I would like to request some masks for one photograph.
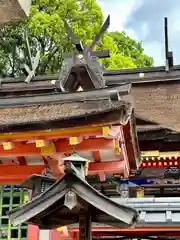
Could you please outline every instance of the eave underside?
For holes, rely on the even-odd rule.
[[[0,114],[1,118],[0,125],[0,130],[2,133],[11,132],[20,132],[38,130],[43,130],[59,128],[67,128],[77,126],[91,125],[99,123],[99,125],[106,123],[126,123],[130,117],[132,110],[131,104],[123,101],[119,101],[111,103],[107,100],[101,101],[79,102],[51,105],[41,105],[29,107],[0,109]]]

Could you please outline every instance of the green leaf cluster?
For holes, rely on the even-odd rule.
[[[13,24],[5,26],[0,29],[0,76],[19,76],[23,74],[23,65],[24,63],[28,64],[27,52],[24,33],[26,29],[28,30],[30,46],[33,58],[36,54],[37,50],[41,51],[40,63],[35,74],[52,74],[56,73],[60,70],[63,58],[63,53],[71,52],[75,48],[65,29],[63,19],[65,19],[70,25],[76,35],[80,37],[84,45],[89,45],[103,23],[103,15],[101,9],[95,0],[34,0],[33,2],[29,19],[17,25]],[[144,50],[141,42],[137,42],[129,37],[123,32],[108,32],[103,37],[101,41],[95,49],[109,49],[111,53],[111,58],[101,60],[101,63],[108,69],[130,68],[141,67],[148,67],[153,64],[153,60],[144,54]]]

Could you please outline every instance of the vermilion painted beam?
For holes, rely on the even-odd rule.
[[[94,127],[86,125],[88,126],[76,127],[74,127],[65,129],[47,130],[37,131],[33,131],[18,133],[5,133],[0,135],[0,140],[3,141],[24,141],[40,139],[49,140],[64,138],[75,137],[90,137],[99,135],[103,135],[103,125],[101,126],[96,125],[92,126]],[[119,127],[110,126],[109,128],[108,135],[113,136],[117,136]]]
[[[45,167],[44,165],[34,166],[29,166],[21,165],[23,166],[15,165],[0,165],[0,184],[17,184],[22,182],[26,179],[33,174],[41,174],[41,173]]]
[[[120,236],[127,235],[131,236],[132,235],[141,235],[149,233],[150,236],[154,234],[152,233],[156,233],[159,236],[163,236],[167,235],[172,236],[180,236],[180,227],[168,227],[164,228],[163,226],[154,228],[149,227],[129,229],[123,229],[112,227],[103,227],[99,226],[97,227],[93,227],[92,230],[94,232],[96,236],[105,236],[104,234],[102,235],[103,232],[110,232],[108,233],[110,234],[106,233],[106,236],[112,236],[112,232],[116,232],[119,233]],[[69,232],[79,232],[79,228],[77,227],[71,227],[73,228],[69,228]],[[162,231],[162,235],[160,234]],[[164,233],[165,232],[167,233]]]
[[[112,238],[116,236],[122,237],[125,236],[127,238],[132,239],[132,236],[134,239],[138,238],[143,239],[144,234],[145,235],[144,239],[146,239],[146,236],[157,237],[167,237],[180,236],[180,232],[179,229],[178,229],[174,231],[166,231],[166,228],[164,228],[164,230],[157,232],[153,231],[155,230],[147,231],[143,231],[143,228],[141,231],[133,232],[128,232],[128,233],[123,231],[121,232],[116,231],[116,235],[112,234],[112,231],[109,231],[109,233],[105,232],[106,233],[100,232],[94,232],[92,233],[93,237],[110,237]]]
[[[42,172],[46,167],[45,165],[36,165],[32,166],[28,165],[24,166],[16,165],[0,165],[0,184],[9,184],[13,183],[15,184],[20,183],[26,179],[33,174],[41,174]],[[92,174],[105,173],[109,174],[112,173],[124,173],[125,163],[124,161],[114,161],[112,162],[90,163],[89,165],[89,169],[88,174]]]
[[[2,146],[0,146],[0,157],[21,156],[37,156],[42,155],[41,148],[38,148],[34,145],[36,144],[29,144],[15,143],[14,146],[14,148],[10,150],[4,150]],[[102,138],[98,139],[87,139],[85,140],[81,143],[77,145],[76,146],[76,151],[82,152],[93,151],[97,151],[101,149],[113,149],[114,147],[114,140],[112,139],[105,139]],[[73,148],[70,144],[69,146],[69,141],[65,140],[61,140],[55,143],[56,148],[56,152],[61,153],[72,153],[73,149]]]
[[[36,131],[32,131],[21,133],[5,133],[0,135],[0,140],[3,141],[24,141],[40,139],[50,140],[54,139],[67,138],[75,136],[76,137],[81,137],[79,136],[88,137],[93,136],[102,135],[102,126],[93,126],[95,127],[89,126],[81,126],[83,127],[78,127],[63,129],[52,130]]]
[[[104,174],[108,173],[110,174],[111,173],[124,173],[124,170],[126,170],[126,162],[124,161],[111,161],[106,162],[100,162],[94,163],[94,162],[89,164],[88,173],[90,175],[101,173],[106,173]]]

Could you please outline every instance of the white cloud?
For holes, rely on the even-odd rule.
[[[150,43],[149,42],[147,43],[143,43],[143,48],[146,50],[144,51],[146,55],[153,57],[153,58],[155,65],[160,66],[166,65],[165,64],[164,50],[164,46],[158,42],[154,41]]]
[[[132,11],[133,9],[137,7],[136,0],[97,0],[98,3],[101,7],[103,11],[105,18],[109,13],[111,17],[111,20],[110,31],[123,31],[124,29],[124,25],[128,17]]]
[[[130,17],[126,23],[124,27],[126,32],[128,27],[132,32],[136,32],[137,39],[143,41],[143,45],[146,53],[151,55],[154,59],[155,65],[164,64],[165,60],[164,37],[164,17],[168,17],[169,33],[169,50],[174,52],[174,63],[179,65],[180,59],[180,50],[179,46],[180,38],[180,17],[179,13],[180,1],[178,0],[165,0],[161,1],[153,0],[141,0],[142,4],[139,7],[132,11]],[[136,0],[137,2],[140,0]]]
[[[143,46],[147,55],[152,56],[156,65],[164,65],[164,44],[163,21],[163,17],[166,16],[169,18],[169,49],[174,51],[174,59],[176,64],[180,59],[179,40],[180,32],[180,28],[179,21],[180,23],[179,11],[177,7],[176,8],[177,2],[180,6],[180,0],[173,0],[176,2],[172,3],[170,0],[166,0],[166,8],[161,1],[153,0],[97,0],[103,11],[105,18],[109,13],[111,17],[111,22],[110,31],[125,31],[130,37],[143,42]],[[129,25],[126,23],[128,22],[132,23]],[[154,5],[154,8],[151,7]]]

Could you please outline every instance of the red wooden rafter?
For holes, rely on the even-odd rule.
[[[4,157],[29,156],[38,156],[42,155],[42,150],[41,148],[37,148],[35,144],[33,143],[26,144],[18,143],[14,143],[14,148],[13,148],[9,150],[4,150],[2,146],[0,144],[0,157]],[[98,151],[102,149],[113,149],[114,147],[114,139],[110,139],[101,138],[97,139],[87,139],[80,143],[81,144],[76,145],[76,151],[81,152],[87,152]],[[56,150],[57,153],[72,153],[73,150],[73,146],[69,145],[69,141],[67,140],[62,141],[62,140],[54,143]]]
[[[1,165],[0,168],[0,173],[1,171],[0,178],[0,184],[18,184],[25,180],[30,176],[33,174],[41,174],[42,172],[46,167],[45,165],[18,165]],[[125,163],[124,161],[113,161],[111,162],[96,162],[98,163],[93,162],[89,164],[88,174],[91,175],[101,174],[105,174],[124,173]]]

